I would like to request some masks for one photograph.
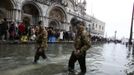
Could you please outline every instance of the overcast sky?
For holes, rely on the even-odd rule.
[[[88,14],[93,16],[102,21],[106,23],[105,30],[105,37],[107,34],[107,37],[111,37],[114,36],[114,32],[117,31],[117,36],[118,38],[127,37],[128,39],[130,32],[131,18],[133,5],[134,1],[134,0],[87,0],[87,12]],[[133,31],[134,33],[134,30]]]

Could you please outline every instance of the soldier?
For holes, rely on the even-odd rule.
[[[46,59],[47,58],[45,52],[46,47],[47,49],[47,35],[48,35],[46,30],[45,27],[44,28],[41,24],[41,20],[39,23],[39,29],[36,35],[37,35],[37,39],[36,40],[37,44],[37,48],[34,60],[34,63],[38,63],[36,62],[38,61],[40,56],[42,56],[43,59]]]
[[[89,35],[88,35],[86,31],[84,31],[84,22],[80,21],[76,21],[75,23],[71,23],[73,26],[72,25],[73,29],[73,30],[76,34],[74,41],[74,44],[75,50],[73,51],[69,60],[68,68],[69,72],[72,72],[70,73],[74,72],[74,66],[76,65],[74,65],[77,60],[78,60],[80,66],[81,72],[80,71],[79,75],[84,75],[86,72],[86,61],[85,60],[86,56],[86,52],[91,46],[91,40],[89,39],[91,39]]]

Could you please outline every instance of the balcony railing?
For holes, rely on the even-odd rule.
[[[68,5],[66,1],[67,0],[32,0],[41,4],[48,5],[52,5],[54,3],[62,5],[66,7]]]

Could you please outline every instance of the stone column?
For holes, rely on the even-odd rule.
[[[62,29],[65,30],[66,30],[65,23],[62,23]]]
[[[12,9],[11,11],[12,21],[19,22],[21,21],[21,10],[17,9]]]
[[[7,13],[7,17],[8,19],[12,19],[11,13],[12,15],[11,11],[8,11]]]
[[[8,14],[11,21],[14,21],[14,16],[15,18],[14,14],[15,16],[14,9],[12,9],[8,12],[10,13]]]
[[[43,16],[39,16],[39,21],[43,21]]]
[[[65,31],[69,31],[69,27],[70,27],[68,23],[64,23],[63,26],[64,24],[64,29]]]
[[[49,27],[49,18],[45,16],[44,17],[44,23],[46,27]]]
[[[44,16],[39,16],[39,21],[42,21],[44,26],[47,27],[48,27],[46,17]]]

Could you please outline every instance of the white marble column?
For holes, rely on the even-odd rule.
[[[40,16],[39,19],[39,21],[42,21],[44,26],[47,27],[48,27],[47,18],[44,16]]]
[[[7,17],[9,19],[11,19],[11,11],[8,11],[7,14],[6,18]]]
[[[21,21],[21,10],[17,9],[12,9],[11,11],[12,21],[19,22]]]
[[[9,16],[7,18],[11,20],[13,19],[13,17],[12,10],[9,10],[7,15]]]
[[[39,16],[39,21],[43,21],[43,16]]]
[[[15,16],[14,9],[11,9],[10,12],[10,17],[11,21],[15,21]]]
[[[46,27],[49,27],[49,21],[48,17],[44,16],[44,23]]]
[[[19,22],[22,21],[22,13],[20,9],[18,15],[19,15],[18,18]]]

